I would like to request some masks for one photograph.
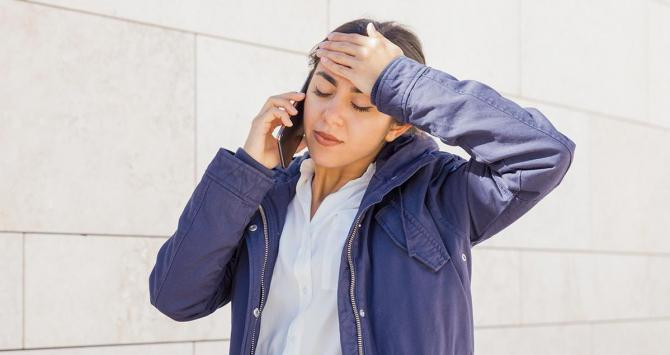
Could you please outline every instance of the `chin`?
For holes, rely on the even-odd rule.
[[[338,155],[330,152],[319,151],[318,149],[311,149],[307,148],[310,154],[310,158],[313,159],[314,163],[319,166],[323,167],[332,168],[337,167],[343,165],[338,163]]]

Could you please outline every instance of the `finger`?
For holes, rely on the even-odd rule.
[[[287,100],[292,106],[293,104],[291,100],[295,101],[302,100],[306,97],[305,93],[299,92],[288,92],[282,94],[276,95],[269,97],[265,104],[264,110],[271,107],[278,105],[280,100]]]
[[[326,57],[322,57],[320,61],[324,67],[332,72],[337,75],[345,77],[351,81],[352,76],[352,69],[334,62]]]
[[[281,107],[276,107],[272,109],[272,114],[276,117],[280,119],[283,124],[283,125],[291,127],[293,124],[291,119],[287,112]]]
[[[317,56],[322,59],[325,57],[339,64],[344,65],[350,68],[353,68],[356,62],[356,58],[350,55],[341,53],[339,52],[331,51],[323,49],[319,49],[317,52]]]
[[[278,95],[270,96],[266,102],[266,106],[270,107],[274,105],[268,105],[270,103],[277,100],[289,100],[287,101],[294,100],[292,101],[302,100],[306,97],[305,93],[299,92],[289,92],[281,94]]]
[[[290,91],[292,92],[288,92],[278,95],[278,96],[291,99],[296,99],[300,100],[300,99],[304,98],[305,94],[301,92],[300,92]]]
[[[350,42],[334,41],[325,41],[320,43],[318,47],[321,49],[323,49],[345,53],[353,56],[357,56],[360,54],[360,50],[361,46]]]
[[[266,130],[272,131],[276,127],[280,125],[291,126],[292,122],[290,118],[286,112],[282,109],[276,107],[272,107],[267,110],[260,116],[262,124],[266,125]]]
[[[379,32],[372,22],[369,22],[366,28],[370,38],[386,39],[383,34]]]
[[[378,33],[372,22],[369,22],[367,25],[366,29],[369,37],[377,36],[379,35],[379,31]]]
[[[294,105],[289,98],[281,96],[274,96],[269,98],[265,106],[265,110],[274,107],[282,107],[290,113],[294,115],[297,114],[297,110]]]
[[[360,45],[364,45],[368,44],[371,38],[367,36],[354,33],[350,33],[332,32],[326,37],[330,41],[342,41],[354,43]]]

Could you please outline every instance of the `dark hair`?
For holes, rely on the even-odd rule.
[[[367,24],[372,22],[375,29],[392,42],[401,48],[404,55],[422,64],[425,64],[425,59],[422,48],[422,44],[416,34],[405,25],[401,24],[396,21],[385,21],[381,22],[368,18],[360,18],[345,23],[334,29],[332,32],[349,33],[355,33],[367,36]],[[311,68],[307,80],[304,85],[303,91],[305,91],[311,79],[320,60],[315,52],[318,47],[318,43],[310,51],[308,58],[309,62],[308,64]],[[403,135],[423,134],[421,130],[412,125]],[[397,124],[403,124],[397,117],[392,117]],[[327,40],[325,37],[320,43]]]

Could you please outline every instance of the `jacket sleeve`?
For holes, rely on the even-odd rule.
[[[176,231],[159,249],[154,267],[149,277],[150,303],[164,314],[177,321],[189,321],[206,316],[230,301],[230,285],[235,271],[236,261],[244,229],[257,209],[261,201],[273,184],[274,169],[268,169],[250,156],[240,147],[235,153],[221,147],[206,169],[180,216]]]
[[[557,130],[539,110],[531,107],[524,108],[504,97],[487,85],[474,80],[459,80],[453,76],[404,56],[398,56],[386,66],[375,83],[371,92],[371,101],[379,110],[405,123],[409,123],[438,138],[445,144],[459,146],[470,154],[469,162],[457,155],[445,160],[444,167],[432,181],[436,198],[444,209],[459,209],[449,217],[462,214],[460,231],[468,235],[472,247],[495,234],[519,218],[560,183],[572,162],[576,144]]]

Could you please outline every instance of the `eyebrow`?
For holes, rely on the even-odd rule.
[[[337,82],[335,78],[334,78],[329,74],[323,71],[320,71],[315,74],[321,76],[332,84],[332,85],[337,86]],[[363,92],[356,87],[352,87],[351,90],[351,92],[356,93],[361,93]]]

